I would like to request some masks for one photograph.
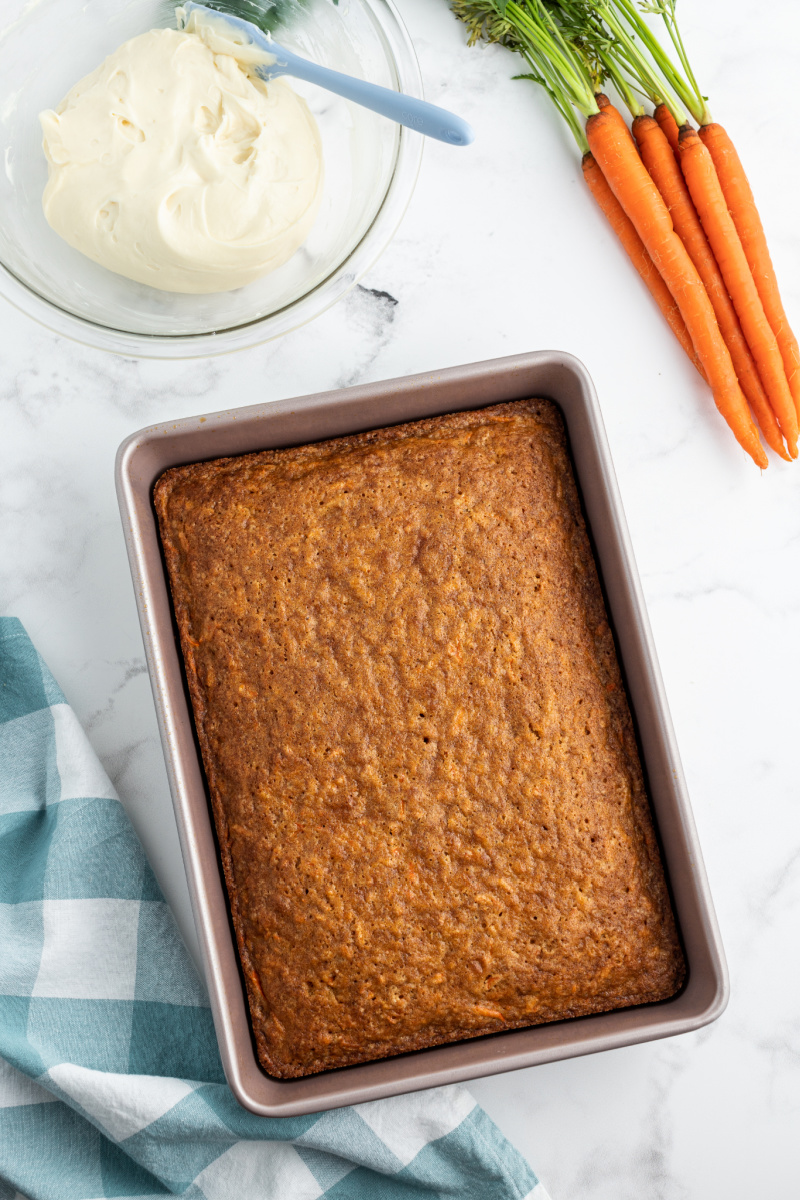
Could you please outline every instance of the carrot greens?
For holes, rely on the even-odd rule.
[[[578,112],[585,118],[597,111],[592,82],[577,47],[569,41],[542,0],[453,0],[452,7],[456,16],[466,24],[470,32],[469,43],[473,44],[479,40],[503,45],[521,55],[529,69],[514,78],[529,80],[542,87],[570,129],[582,153],[589,149]]]
[[[639,34],[670,85],[680,97],[699,126],[711,122],[711,114],[707,104],[707,97],[702,94],[690,64],[676,19],[676,0],[645,0],[641,5],[641,12],[662,16],[666,28],[684,73],[680,75],[659,41],[630,0],[613,0],[624,11],[633,30]]]

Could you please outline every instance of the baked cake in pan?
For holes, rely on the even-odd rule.
[[[156,483],[155,504],[260,1062],[271,1075],[287,1079],[484,1034],[669,998],[680,987],[685,971],[645,790],[633,727],[559,415],[552,402],[531,399],[430,419],[326,442],[173,468]]]

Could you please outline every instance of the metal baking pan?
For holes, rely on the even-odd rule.
[[[558,352],[538,352],[155,425],[130,436],[119,448],[116,471],[117,488],[149,669],[216,1030],[227,1080],[241,1105],[266,1117],[299,1115],[687,1032],[714,1020],[723,1010],[729,997],[726,966],[640,586],[595,391],[587,371],[574,357]],[[293,1080],[268,1077],[256,1059],[189,702],[184,683],[152,501],[153,484],[166,468],[189,462],[311,442],[420,418],[532,396],[555,400],[565,419],[578,481],[619,648],[688,967],[687,981],[679,994],[666,1001],[483,1037]]]

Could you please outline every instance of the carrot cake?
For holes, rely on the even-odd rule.
[[[444,416],[330,441],[173,468],[158,480],[154,497],[260,1062],[270,1075],[290,1078],[476,1036],[664,999],[681,987],[685,969],[650,812],[628,705],[558,409],[548,400],[528,400]]]

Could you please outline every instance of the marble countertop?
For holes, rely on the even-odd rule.
[[[59,339],[4,304],[0,316],[0,612],[20,616],[85,725],[123,799],[191,946],[195,940],[114,491],[113,454],[127,433],[156,421],[536,349],[566,349],[584,361],[596,382],[639,566],[731,972],[732,1002],[717,1024],[687,1036],[477,1081],[471,1089],[502,1129],[527,1154],[555,1200],[740,1200],[757,1192],[782,1200],[798,1195],[794,1137],[800,1113],[800,813],[795,759],[800,725],[800,469],[775,460],[762,476],[738,448],[587,194],[570,138],[533,85],[510,80],[518,65],[506,51],[490,47],[470,49],[445,0],[397,0],[418,50],[428,98],[461,112],[478,130],[468,151],[429,143],[413,202],[392,245],[352,294],[316,322],[272,344],[225,359],[164,363],[115,358]],[[767,17],[759,0],[685,0],[680,22],[716,113],[733,133],[757,194],[790,318],[800,327],[800,243],[795,182],[800,183],[794,109],[800,7],[795,0],[774,0]]]

